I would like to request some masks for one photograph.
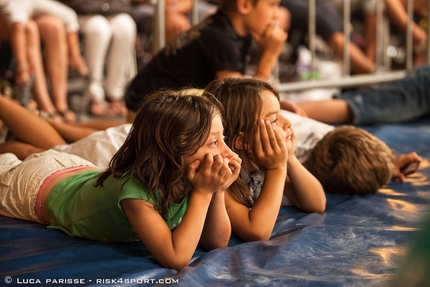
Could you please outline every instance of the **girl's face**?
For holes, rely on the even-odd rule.
[[[276,129],[286,138],[287,142],[291,141],[293,132],[290,121],[280,115],[280,104],[278,99],[270,90],[266,90],[261,93],[262,103],[262,108],[260,116],[260,119],[268,120],[273,125],[274,129]],[[282,122],[277,120],[282,118]]]
[[[185,161],[187,165],[197,160],[203,161],[204,156],[208,153],[214,155],[220,155],[224,158],[228,158],[230,159],[234,154],[226,144],[225,145],[223,132],[224,130],[221,118],[219,114],[216,114],[212,120],[212,124],[209,136],[203,146],[198,149],[197,152],[190,156],[186,156]]]

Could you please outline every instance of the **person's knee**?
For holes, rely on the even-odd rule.
[[[125,37],[125,36],[134,38],[136,35],[136,25],[133,19],[130,15],[124,13],[116,16],[112,19],[111,18],[110,24],[112,32],[114,36],[115,37],[120,36]]]
[[[337,54],[343,52],[344,43],[345,39],[343,33],[338,32],[333,34],[327,40],[328,45],[332,48],[335,54]]]
[[[94,37],[98,39],[110,39],[112,34],[111,26],[106,18],[106,17],[99,15],[95,15],[90,18],[81,29],[81,32],[87,37]]]
[[[45,36],[45,38],[50,39],[54,37],[64,37],[66,33],[64,24],[61,19],[55,16],[47,15],[45,15],[40,18],[36,19],[36,23],[37,23],[41,32],[41,37]]]

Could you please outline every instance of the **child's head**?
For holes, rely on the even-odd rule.
[[[279,0],[222,0],[220,4],[220,9],[231,17],[237,17],[240,19],[241,27],[248,33],[253,33],[261,36],[265,33],[269,26],[273,25],[278,20],[279,14]]]
[[[225,123],[225,129],[224,134],[226,138],[226,142],[231,149],[236,153],[240,153],[243,148],[251,147],[257,130],[257,123],[258,119],[262,118],[263,101],[262,94],[266,91],[272,95],[275,100],[279,105],[279,98],[278,91],[272,85],[265,81],[259,80],[255,78],[236,78],[228,77],[223,80],[214,80],[204,89],[203,96],[213,96],[219,100],[223,106],[223,116]],[[276,121],[274,115],[271,121]],[[240,144],[236,141],[240,137]]]
[[[314,148],[305,164],[307,168],[322,184],[326,192],[338,194],[363,194],[376,193],[378,189],[389,182],[394,171],[393,153],[389,147],[383,142],[363,129],[352,126],[341,126],[328,133]]]
[[[133,174],[148,187],[152,197],[157,190],[157,197],[161,203],[159,209],[164,210],[169,202],[179,202],[187,193],[185,182],[188,160],[199,151],[202,147],[207,145],[209,135],[213,136],[213,128],[215,121],[219,134],[218,140],[223,140],[223,136],[221,112],[222,107],[215,98],[196,96],[186,92],[163,90],[154,93],[145,100],[138,111],[130,132],[123,145],[113,157],[105,176],[98,182],[103,181],[108,175],[120,176]],[[208,152],[221,153],[225,151],[218,151],[213,148]]]
[[[237,0],[221,0],[219,5],[220,9],[227,12],[228,11],[237,11]],[[259,0],[246,0],[254,6],[256,5]]]
[[[223,116],[225,125],[224,134],[226,138],[225,140],[228,146],[243,159],[247,158],[250,164],[254,168],[258,168],[257,164],[248,155],[248,150],[252,147],[258,126],[257,123],[261,117],[275,124],[277,119],[277,115],[280,111],[278,91],[269,83],[255,78],[234,78],[228,77],[223,80],[214,80],[207,86],[203,93],[203,97],[209,97],[214,96],[220,101],[224,108]],[[245,200],[247,188],[243,182],[238,178],[230,188],[237,196],[240,200]],[[249,205],[249,201],[244,203]]]

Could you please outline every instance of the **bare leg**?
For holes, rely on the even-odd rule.
[[[0,153],[11,153],[15,154],[18,158],[18,159],[23,160],[28,156],[32,154],[44,151],[45,149],[39,148],[34,146],[30,144],[14,141],[6,141],[8,142],[1,143],[0,146]]]
[[[50,124],[30,111],[22,107],[22,106],[15,102],[0,95],[0,118],[3,122],[19,140],[42,149],[48,149],[55,145],[63,144],[67,143],[63,139]]]
[[[346,101],[339,99],[331,99],[333,100],[314,101],[310,101],[299,103],[298,102],[298,106],[302,108],[308,116],[308,117],[316,120],[322,122],[329,124],[347,124],[352,123],[352,115],[346,102]]]
[[[35,99],[38,104],[40,109],[50,114],[53,114],[57,111],[51,100],[48,91],[44,69],[42,59],[40,48],[40,43],[39,32],[37,27],[34,21],[29,21],[27,25],[27,36],[28,58],[30,65],[32,68],[35,76],[35,80],[33,88],[33,92]]]
[[[61,123],[53,121],[48,121],[52,126],[58,133],[66,142],[71,143],[79,140],[87,136],[88,136],[94,132],[107,129],[107,128],[117,126],[125,123],[121,121],[94,121],[82,123]]]
[[[67,112],[63,115],[67,122],[76,122],[76,116],[73,112],[68,112],[67,91],[68,59],[68,53],[66,33],[63,22],[57,17],[49,15],[45,15],[35,19],[40,32],[40,36],[45,48],[45,65],[51,88],[51,92],[56,109],[61,112]]]
[[[370,73],[374,71],[374,62],[363,53],[355,44],[351,43],[349,46],[350,50],[351,72],[357,74]],[[336,33],[332,35],[328,41],[329,46],[333,49],[334,53],[339,57],[343,57],[343,51],[344,43],[345,39],[343,33]]]

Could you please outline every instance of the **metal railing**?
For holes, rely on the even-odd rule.
[[[373,84],[390,81],[401,78],[405,75],[405,70],[401,71],[387,71],[383,64],[383,58],[385,54],[383,42],[384,24],[383,26],[384,0],[376,0],[377,28],[376,32],[377,48],[375,66],[375,73],[366,75],[350,75],[350,53],[349,49],[350,41],[350,0],[344,0],[343,18],[344,24],[344,36],[345,40],[343,50],[343,75],[335,79],[317,79],[312,78],[307,81],[283,83],[279,83],[278,87],[281,92],[299,91],[314,88],[352,87],[367,84]],[[315,18],[316,0],[309,0],[309,15],[308,19],[309,27],[308,35],[309,43],[309,49],[312,54],[311,71],[315,70],[316,51],[315,46],[316,31],[315,29],[316,25]],[[408,19],[406,37],[406,69],[410,69],[413,64],[413,43],[412,32],[413,10],[413,0],[408,0],[407,5],[407,9]],[[430,47],[430,29],[427,29],[427,47]],[[430,0],[428,2],[428,16],[427,23],[430,23]],[[430,49],[427,48],[427,63],[430,63]],[[314,75],[314,73],[309,74]]]
[[[400,78],[405,75],[405,70],[399,71],[388,71],[383,60],[385,55],[383,39],[384,27],[384,0],[376,0],[376,19],[377,26],[376,35],[377,45],[376,50],[375,71],[373,74],[361,75],[350,75],[350,38],[351,6],[350,0],[344,0],[343,17],[344,24],[343,27],[344,31],[343,64],[342,76],[335,79],[318,79],[312,78],[306,81],[292,82],[285,83],[281,82],[277,84],[278,88],[281,92],[297,91],[315,88],[349,87],[386,82]],[[308,28],[308,43],[311,54],[311,71],[314,71],[316,66],[316,23],[315,19],[316,9],[316,0],[309,0]],[[155,46],[157,50],[165,45],[165,23],[164,15],[165,4],[164,0],[151,0],[151,4],[155,5],[156,9],[155,24]],[[407,9],[408,19],[406,37],[406,69],[410,69],[413,64],[413,37],[412,32],[413,10],[413,0],[408,0],[407,5]],[[193,0],[192,17],[192,24],[195,25],[198,21],[198,15],[197,10],[198,0]],[[427,46],[430,47],[430,29],[427,29]],[[428,0],[428,14],[427,23],[430,23],[430,0]],[[427,61],[430,65],[430,49],[427,48]],[[311,76],[316,73],[310,73]]]

